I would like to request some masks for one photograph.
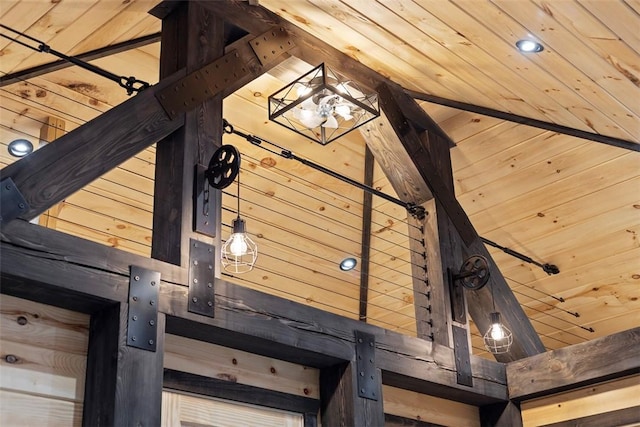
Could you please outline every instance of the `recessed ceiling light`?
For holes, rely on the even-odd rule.
[[[519,51],[527,53],[535,53],[540,52],[544,49],[543,45],[533,40],[523,39],[516,42],[516,46]]]
[[[15,157],[23,157],[29,154],[33,151],[33,144],[29,140],[23,139],[17,139],[11,142],[10,142],[8,146],[8,150],[11,155]]]
[[[357,262],[355,258],[345,258],[340,264],[340,269],[343,271],[349,271],[356,267]]]

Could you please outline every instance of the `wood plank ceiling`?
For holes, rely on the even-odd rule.
[[[636,143],[640,142],[640,0],[543,1],[539,0],[339,0],[260,0],[260,4],[410,90],[505,112]],[[480,235],[541,262],[556,264],[562,272],[551,277],[535,266],[491,248],[492,255],[549,350],[640,325],[640,156],[637,152],[422,101],[422,106],[457,144],[451,151],[457,196]],[[336,264],[348,254],[361,257],[362,191],[227,134],[222,142],[235,145],[243,152],[241,212],[262,252],[255,270],[246,276],[227,279],[357,319],[360,271],[339,272]],[[41,224],[137,253],[150,253],[155,152],[151,147],[39,217]],[[55,137],[47,125],[50,118],[61,120],[66,133],[126,99],[126,92],[112,82],[75,66],[1,85],[0,92],[0,166],[16,161],[7,154],[6,144],[19,137],[37,141]],[[159,32],[161,22],[146,13],[158,0],[119,1],[103,0],[44,2],[0,0],[0,23],[47,43],[54,49],[72,56]],[[356,131],[322,148],[267,120],[267,96],[312,67],[294,58],[225,99],[224,116],[241,131],[255,134],[360,182],[364,179],[364,138]],[[405,209],[374,196],[373,205],[368,321],[409,334],[415,333]],[[92,61],[111,72],[156,83],[158,74],[158,42]],[[2,38],[0,70],[3,77],[56,59]],[[223,223],[229,225],[236,214],[235,185],[225,190]],[[546,47],[539,54],[523,54],[514,49],[516,40],[533,37]],[[372,186],[392,196],[394,192],[377,164]],[[473,338],[474,352],[483,352],[478,333]],[[223,239],[230,231],[223,226]]]

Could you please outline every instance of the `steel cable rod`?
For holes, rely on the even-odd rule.
[[[276,245],[279,245],[295,251],[333,264],[335,260],[328,259],[311,253],[273,239],[263,237],[263,239]],[[384,292],[375,290],[370,290],[382,296],[386,296],[389,298],[397,300],[401,302],[406,302],[404,299],[390,295]],[[303,265],[301,265],[291,261],[287,261],[269,254],[268,256],[294,265],[307,270],[315,271]],[[391,284],[389,285],[397,287],[392,292],[402,289],[413,292],[413,289],[405,286]],[[343,279],[330,274],[322,273],[325,276],[338,280],[344,281]],[[383,281],[384,279],[371,274],[369,277]],[[361,286],[359,284],[345,281],[349,285],[359,287]],[[228,224],[221,224],[228,228],[232,228],[232,226]],[[360,303],[365,301],[359,300]],[[360,271],[356,269],[355,271]]]
[[[284,199],[274,195],[269,197],[272,199],[280,201],[283,203],[310,213],[315,216],[317,216],[338,224],[338,225],[347,227],[355,231],[360,231],[357,227],[343,223],[335,219],[317,212],[304,206],[290,200]],[[269,211],[274,212],[316,228],[323,231],[330,232],[321,228],[313,224],[308,223],[275,210],[254,202],[250,202]],[[265,194],[262,190],[246,184],[242,185],[252,191],[261,194]],[[395,246],[399,246],[398,244],[383,237],[376,236],[376,238]],[[410,248],[405,248],[409,251],[420,255],[423,254]],[[377,251],[390,256],[392,255],[380,250]],[[224,193],[230,196],[234,196],[229,193]],[[358,243],[351,239],[347,239],[353,242]],[[346,239],[344,236],[339,236]]]
[[[237,135],[245,139],[252,144],[261,147],[270,152],[287,159],[292,159],[312,168],[365,191],[380,197],[386,200],[406,208],[408,212],[417,217],[421,217],[426,214],[424,208],[413,203],[406,203],[396,198],[369,186],[363,184],[339,173],[306,159],[299,157],[289,150],[263,138],[237,130],[223,118],[223,132]],[[502,246],[485,238],[480,236],[481,241],[502,250],[506,253],[517,258],[540,267],[548,274],[558,274],[559,270],[557,266],[548,263],[542,264],[518,252]],[[263,142],[279,149],[280,151],[273,150],[263,146]]]
[[[80,106],[88,108],[95,111],[99,113],[104,113],[104,111],[98,108],[91,105],[86,104],[79,101],[61,93],[55,91],[51,89],[40,85],[30,80],[25,79],[20,77],[16,77],[17,80],[26,84],[26,85],[30,85],[43,90],[47,92],[65,99],[77,104]],[[4,77],[10,74],[1,70],[0,72]],[[91,99],[95,99],[87,95],[83,95]],[[2,85],[3,90],[11,93],[13,92],[7,91]],[[32,101],[42,105],[45,105],[36,101]],[[86,122],[84,119],[78,118],[78,119]]]
[[[309,160],[298,156],[291,151],[274,143],[254,135],[251,135],[235,129],[224,119],[224,132],[237,135],[245,139],[253,145],[260,146],[271,153],[287,159],[293,159],[311,168],[347,183],[362,190],[370,193],[405,208],[411,213],[415,215],[419,215],[424,214],[424,209],[410,202],[404,202],[398,199],[380,191],[374,188],[361,183],[348,177]],[[268,144],[280,150],[279,152],[262,146],[262,142]]]
[[[257,286],[273,290],[299,298],[305,298],[300,295],[277,288],[268,286],[263,283],[256,282],[251,280],[237,277],[223,272],[222,275],[253,284]],[[291,280],[300,282],[299,280],[277,272],[266,269],[263,267],[256,267],[256,269],[281,277]],[[335,309],[355,316],[357,313],[329,304],[313,300],[314,303]],[[370,318],[377,321],[377,322],[392,326],[398,330],[404,330],[412,333],[413,331],[379,319],[380,318]],[[396,314],[402,314],[406,316],[406,314],[388,310],[390,312]]]
[[[86,123],[87,121],[83,119],[72,114],[66,112],[59,109],[45,104],[37,101],[30,98],[23,98],[22,96],[21,99],[26,99],[33,103],[37,105],[56,112],[62,115],[67,116],[64,119],[79,126]],[[21,97],[18,95],[14,94],[14,93],[0,87],[0,91],[7,93],[14,96]],[[70,117],[78,121],[70,120],[67,117]],[[7,110],[12,111],[8,107]],[[48,123],[43,122],[44,125]]]
[[[300,220],[277,211],[260,205],[256,203],[252,202],[252,204],[263,208],[272,212],[277,213],[311,227],[334,236],[339,237],[352,243],[358,243],[357,241],[330,231],[322,229],[312,224]],[[293,233],[289,230],[276,224],[270,223],[256,216],[248,215],[245,214],[248,218],[272,227],[277,228],[283,231],[298,235],[300,237],[309,239],[311,237],[297,233]],[[410,261],[396,257],[379,249],[371,248],[378,253],[380,253],[400,260],[406,263],[421,268],[425,266],[414,264]],[[369,261],[373,264],[389,270],[394,271],[407,276],[412,277],[411,275],[406,273],[379,263]],[[325,246],[335,250],[340,250],[339,248],[331,246],[325,244]],[[222,193],[226,195],[232,196],[234,195],[224,192]],[[226,208],[226,210],[231,211],[230,209]]]
[[[506,280],[509,280],[514,282],[529,289],[533,290],[540,293],[544,295],[552,298],[560,302],[565,302],[565,299],[562,297],[558,297],[538,289],[527,285],[514,279],[504,276]]]
[[[48,53],[103,77],[116,83],[126,90],[128,95],[139,92],[151,86],[150,84],[134,77],[119,76],[100,67],[67,55],[53,49],[45,43],[31,36],[13,29],[0,23],[0,27],[13,33],[26,38],[31,41],[38,44],[37,48],[21,41],[14,37],[7,36],[6,34],[0,34],[0,36],[23,46],[36,52],[43,53]]]
[[[539,303],[544,304],[571,315],[575,317],[580,317],[580,314],[577,312],[573,312],[556,306],[552,304],[542,300],[536,298],[519,291],[515,290],[511,290],[515,293],[522,295],[535,301]],[[520,305],[525,305],[529,303],[523,303]]]
[[[242,215],[255,221],[291,234],[295,234],[299,237],[305,238],[311,240],[309,236],[303,235],[298,233],[294,233],[287,229],[278,225],[268,222],[259,217],[245,214]],[[387,266],[376,262],[370,262],[373,264],[379,266],[388,270],[393,271],[408,277],[412,277],[412,275],[407,273]],[[335,236],[342,237],[350,242],[357,243],[351,239],[341,236],[331,232],[325,231],[328,233]],[[340,248],[335,247],[325,244],[323,245],[336,251],[340,251]],[[415,265],[409,261],[395,257],[397,259],[411,265]],[[385,280],[381,278],[370,274],[370,277],[377,278],[383,280]],[[228,208],[222,208],[229,212],[235,212]],[[391,256],[390,255],[378,250],[376,251],[384,254]],[[223,194],[230,195],[229,193],[223,192]],[[273,212],[277,212],[267,208],[265,208]],[[416,267],[423,268],[422,266],[418,266]]]
[[[274,166],[269,169],[274,169],[280,171],[288,178],[308,187],[319,186],[317,184],[298,176],[293,175],[287,171],[276,166]],[[323,190],[335,196],[342,198],[342,199],[354,204],[363,205],[361,201],[350,198],[327,188],[323,188]],[[410,227],[419,228],[419,227],[411,224],[405,219],[401,219],[388,214],[376,208],[372,208],[373,211],[380,213],[400,223],[403,223]],[[260,160],[253,157],[248,154],[243,153],[243,155],[254,161],[256,165],[260,163]],[[270,151],[262,146],[257,146],[265,151]],[[279,184],[287,188],[292,188],[283,184]],[[383,226],[382,224],[376,223],[378,225]]]
[[[358,218],[362,218],[358,214],[342,207],[305,192],[297,190],[283,183],[272,180],[258,172],[245,169],[248,172],[262,179],[266,180],[275,184],[296,192],[317,201],[337,209],[345,213]],[[411,225],[407,222],[398,220],[392,216],[386,215],[402,224]],[[375,221],[370,221],[375,225],[382,227],[387,227],[386,225],[378,223]],[[390,232],[403,235],[403,234],[393,229],[389,229]],[[357,204],[362,205],[362,203],[354,201],[348,198],[345,199]],[[252,159],[251,156],[242,153],[243,157],[248,157]],[[256,166],[260,163],[250,163],[251,164]],[[317,184],[310,183],[310,185],[315,185]],[[376,211],[381,213],[381,211]]]

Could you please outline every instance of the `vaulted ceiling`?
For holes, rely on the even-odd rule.
[[[491,254],[549,350],[640,325],[640,154],[640,3],[636,0],[525,1],[357,0],[260,0],[259,4],[411,91],[414,96],[464,108],[476,105],[473,112],[420,100],[421,106],[456,143],[451,149],[456,195],[480,235],[540,262],[558,265],[560,274],[548,275],[538,267],[490,247]],[[262,252],[254,272],[229,280],[358,319],[360,271],[339,272],[337,262],[349,255],[361,257],[363,191],[284,158],[232,135],[225,135],[222,143],[235,145],[242,152],[241,211]],[[47,2],[1,0],[0,23],[49,44],[51,48],[72,56],[137,39],[127,48],[91,62],[113,73],[156,83],[158,78],[160,20],[146,13],[159,2],[98,0]],[[32,69],[58,59],[0,37],[2,85],[0,89],[0,166],[16,161],[7,154],[6,146],[13,139],[50,140],[79,126],[129,98],[124,90],[113,82],[75,66],[42,73]],[[150,248],[155,149],[151,147],[39,217],[40,224],[148,256]],[[293,57],[225,99],[224,117],[238,129],[259,136],[359,182],[365,179],[365,138],[357,130],[323,148],[267,120],[267,96],[313,67]],[[374,196],[371,226],[371,255],[367,317],[370,322],[409,334],[415,334],[407,213],[402,207]],[[483,114],[497,111],[550,124],[550,131]],[[229,225],[235,216],[236,188],[225,189],[223,223]],[[372,186],[389,195],[396,196],[376,159]],[[524,54],[516,50],[515,41],[529,37],[544,44],[543,52]],[[587,133],[588,139],[567,135],[554,125]],[[473,335],[474,352],[483,352],[479,336]],[[0,34],[16,36],[3,28]]]

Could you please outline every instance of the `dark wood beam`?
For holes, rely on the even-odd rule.
[[[181,70],[103,114],[39,150],[0,170],[0,180],[10,176],[29,205],[29,209],[19,216],[24,219],[31,219],[149,146],[168,136],[184,125],[184,115],[178,114],[171,120],[158,100],[160,93],[182,81],[186,76],[186,69]],[[219,90],[210,90],[203,101],[219,96],[227,96],[268,70],[286,57],[286,54],[264,65],[259,62],[247,40],[243,39],[233,45],[247,72],[234,80],[230,80]],[[195,109],[199,105],[192,105],[184,111]],[[190,87],[197,91],[206,89]]]
[[[215,150],[221,145],[222,133],[222,94],[217,94],[186,113],[184,117],[185,126],[157,143],[154,191],[153,227],[151,257],[185,267],[188,260],[190,238],[205,239],[215,247],[220,248],[220,223],[219,218],[221,206],[221,191],[211,189],[208,208],[215,238],[209,238],[194,232],[195,216],[202,214],[196,210],[194,192],[201,191],[194,186],[197,165],[207,165]],[[183,2],[162,19],[162,39],[160,61],[160,78],[164,78],[183,68],[189,74],[224,55],[225,39],[224,21],[203,8],[197,2]]]
[[[633,329],[563,348],[507,364],[507,374],[509,385],[509,394],[512,399],[522,400],[550,394],[611,379],[617,378],[630,374],[640,372],[640,326]]]
[[[170,120],[155,96],[155,92],[171,84],[182,76],[177,74],[135,96],[42,148],[0,170],[0,180],[10,176],[18,189],[27,201],[29,209],[19,217],[29,220],[53,206],[113,168],[174,131],[183,125],[183,116]]]
[[[160,32],[148,35],[118,43],[100,48],[73,56],[82,61],[88,62],[109,56],[155,43],[160,42]],[[26,80],[66,68],[75,65],[65,60],[59,60],[5,75],[0,77],[0,88],[17,82]]]
[[[361,252],[360,283],[359,319],[366,322],[367,318],[368,297],[370,258],[370,249],[372,222],[372,208],[373,196],[370,192],[363,191],[362,235]],[[373,187],[374,164],[375,160],[373,154],[369,148],[365,146],[364,178],[363,182],[366,186]]]
[[[414,91],[405,89],[406,93],[413,98],[466,111],[477,113],[483,115],[529,126],[547,130],[588,140],[633,151],[640,151],[640,141],[630,141],[618,138],[586,131],[526,117],[485,107],[448,99],[429,94]]]
[[[165,315],[159,314],[157,319],[156,348],[154,352],[127,346],[128,303],[115,303],[91,316],[87,361],[85,395],[83,409],[83,426],[138,425],[160,425],[162,401],[162,383]]]
[[[134,265],[161,272],[159,311],[167,316],[167,333],[172,333],[297,363],[323,368],[354,359],[354,333],[358,330],[373,334],[376,342],[376,366],[382,371],[383,383],[475,405],[489,404],[507,399],[504,365],[477,357],[471,357],[474,387],[457,385],[453,350],[301,304],[221,281],[216,281],[216,319],[188,313],[186,269],[112,248],[22,221],[14,221],[2,228],[0,268],[2,292],[29,299],[38,298],[54,305],[68,308],[84,301],[126,302],[128,297],[129,265]],[[64,294],[73,298],[60,298],[57,294]]]
[[[220,379],[207,377],[169,369],[164,369],[164,376],[163,387],[167,389],[239,402],[282,410],[306,414],[317,415],[320,407],[320,402],[316,399],[291,394]]]
[[[357,380],[358,374],[355,361],[350,361],[322,369],[320,375],[321,420],[323,425],[334,426],[347,426],[380,427],[384,426],[384,420],[383,401],[381,393],[381,383],[379,369],[377,372],[378,378],[377,382],[380,390],[377,400],[359,397],[358,392]]]
[[[447,268],[457,273],[461,264],[461,257],[454,258],[462,245],[463,258],[476,254],[484,256],[489,261],[491,276],[489,284],[480,290],[467,292],[468,311],[480,330],[485,332],[490,326],[489,312],[493,311],[491,288],[493,288],[497,310],[501,312],[504,324],[514,332],[514,342],[509,353],[497,355],[499,361],[505,362],[519,359],[544,352],[545,348],[504,278],[496,266],[466,214],[455,198],[452,178],[453,174],[446,141],[438,135],[415,124],[418,117],[426,114],[412,98],[405,94],[398,85],[382,85],[379,89],[380,102],[390,123],[411,161],[404,166],[408,169],[414,169],[429,186],[436,200],[429,209],[430,215],[434,213],[436,217],[425,222],[430,225],[430,233],[424,233],[425,242],[430,250],[427,259],[440,259],[430,268],[436,270],[436,274],[428,277],[435,284],[442,284],[442,295],[448,295],[448,280],[446,276]],[[389,178],[392,183],[399,177],[392,175]],[[456,241],[456,234],[461,238],[463,245]],[[443,304],[448,304],[448,300],[445,296]],[[445,318],[441,314],[440,321]]]

